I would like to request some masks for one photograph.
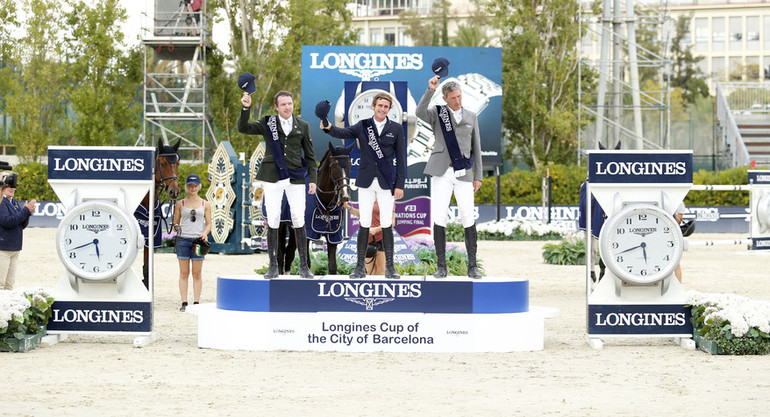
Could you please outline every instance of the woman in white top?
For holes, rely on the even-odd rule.
[[[174,214],[174,228],[177,233],[176,252],[179,265],[179,286],[182,303],[180,311],[185,311],[188,304],[188,279],[192,268],[194,304],[199,304],[202,287],[202,264],[205,256],[193,252],[192,240],[200,238],[208,242],[208,235],[211,229],[211,207],[205,200],[198,195],[201,187],[200,176],[191,173],[186,180],[186,197],[176,203]]]

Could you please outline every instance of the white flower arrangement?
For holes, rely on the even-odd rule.
[[[702,336],[715,340],[720,348],[727,353],[736,354],[763,354],[770,353],[770,302],[752,300],[747,297],[720,293],[706,294],[695,291],[688,291],[688,304],[692,305],[692,309],[694,330]]]
[[[54,300],[44,288],[33,288],[31,289],[7,290],[0,291],[0,348],[7,344],[8,339],[20,337],[27,334],[35,334],[44,331],[52,312],[51,307]]]
[[[12,321],[23,323],[24,313],[31,305],[30,301],[26,297],[23,292],[14,290],[8,291],[2,290],[0,293],[0,331],[6,329]]]
[[[493,221],[480,224],[476,227],[479,232],[485,232],[494,235],[500,235],[508,237],[517,237],[523,235],[534,237],[539,237],[551,235],[556,235],[563,236],[571,232],[567,228],[553,224],[545,224],[539,221],[523,221],[511,219],[507,220]]]

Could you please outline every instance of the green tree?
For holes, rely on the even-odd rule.
[[[675,29],[675,34],[672,39],[671,54],[671,64],[670,84],[672,88],[680,88],[682,91],[682,98],[688,105],[694,103],[698,96],[703,97],[709,97],[709,91],[705,76],[696,65],[705,58],[702,56],[693,56],[691,45],[684,42],[684,40],[689,34],[689,24],[692,19],[692,15],[681,16],[676,20]]]
[[[579,6],[576,0],[529,1],[525,0],[492,0],[488,6],[493,16],[494,26],[500,28],[503,51],[503,114],[504,136],[508,141],[507,156],[512,159],[515,151],[537,172],[542,165],[549,163],[565,163],[573,161],[577,147],[578,115],[578,65],[579,59],[575,46],[580,38],[578,23],[575,19]],[[589,74],[584,71],[583,92],[591,91],[592,85]],[[582,122],[589,123],[586,117]]]
[[[274,112],[272,98],[279,90],[287,90],[295,93],[295,110],[300,107],[301,45],[350,45],[356,42],[356,34],[350,30],[351,14],[347,9],[345,0],[290,0],[286,2],[277,2],[270,0],[216,0],[208,5],[208,10],[222,11],[230,29],[232,58],[237,69],[234,77],[243,72],[250,72],[256,76],[256,91],[251,97],[256,112],[255,117],[259,117],[264,113]],[[219,99],[234,100],[227,104],[226,117],[214,118],[216,126],[223,131],[231,131],[240,113],[240,103],[222,88],[220,83],[228,82],[235,86],[235,81],[223,72],[214,77],[210,77],[210,83],[218,86]],[[248,153],[253,149],[254,136],[233,141],[234,149]],[[226,80],[219,80],[215,77],[226,77]],[[230,135],[235,138],[243,135]]]
[[[399,15],[399,19],[400,23],[406,26],[405,34],[409,36],[415,46],[449,46],[448,27],[448,21],[450,13],[449,0],[438,0],[433,2],[430,10],[428,14],[420,14],[418,10],[406,10]]]
[[[0,70],[0,85],[2,85],[5,104],[5,114],[12,119],[10,135],[18,156],[23,161],[40,161],[46,154],[48,145],[63,142],[66,134],[66,105],[69,88],[66,76],[66,68],[63,64],[61,41],[64,24],[61,12],[61,1],[47,0],[26,0],[19,2],[20,16],[27,17],[22,26],[26,31],[20,38],[7,44],[6,66]]]
[[[455,35],[450,41],[452,46],[461,47],[489,47],[493,41],[488,34],[487,28],[489,28],[490,20],[486,12],[486,3],[482,0],[471,0],[472,6],[468,19],[464,22],[459,24]]]
[[[78,144],[92,146],[115,145],[118,131],[139,126],[137,115],[141,110],[136,101],[136,90],[139,80],[130,79],[129,75],[137,76],[136,69],[130,67],[139,63],[123,52],[123,32],[114,29],[126,20],[126,12],[118,0],[108,0],[97,2],[92,6],[81,0],[75,3],[73,11],[67,14],[67,23],[72,31],[68,43],[68,60],[71,64],[71,73],[75,83],[70,100],[77,117],[73,124],[72,131]]]

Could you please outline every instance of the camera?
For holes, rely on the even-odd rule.
[[[6,173],[0,174],[0,187],[6,187],[17,188],[18,182],[18,174],[13,172]]]

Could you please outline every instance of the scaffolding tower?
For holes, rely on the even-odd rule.
[[[670,68],[670,60],[666,57],[670,48],[670,39],[673,25],[669,15],[668,0],[603,0],[600,15],[591,11],[591,2],[582,0],[579,20],[584,37],[580,44],[580,59],[579,71],[592,70],[597,76],[598,82],[595,91],[587,92],[580,83],[579,98],[580,114],[589,114],[595,121],[589,129],[579,131],[578,150],[578,164],[586,150],[597,149],[600,143],[609,148],[619,143],[623,149],[670,149],[670,107],[669,80],[666,74]],[[653,42],[659,47],[659,51],[651,51],[638,43],[638,33],[640,29],[655,33]],[[640,70],[654,72],[658,89],[650,90],[640,84]],[[599,40],[599,53],[593,50],[594,40]]]
[[[208,117],[208,110],[206,56],[211,47],[209,19],[206,10],[206,2],[201,0],[154,0],[153,17],[143,13],[141,38],[144,52],[143,113],[143,132],[136,144],[155,146],[159,137],[167,144],[181,140],[179,151],[183,160],[204,163],[218,145]]]

